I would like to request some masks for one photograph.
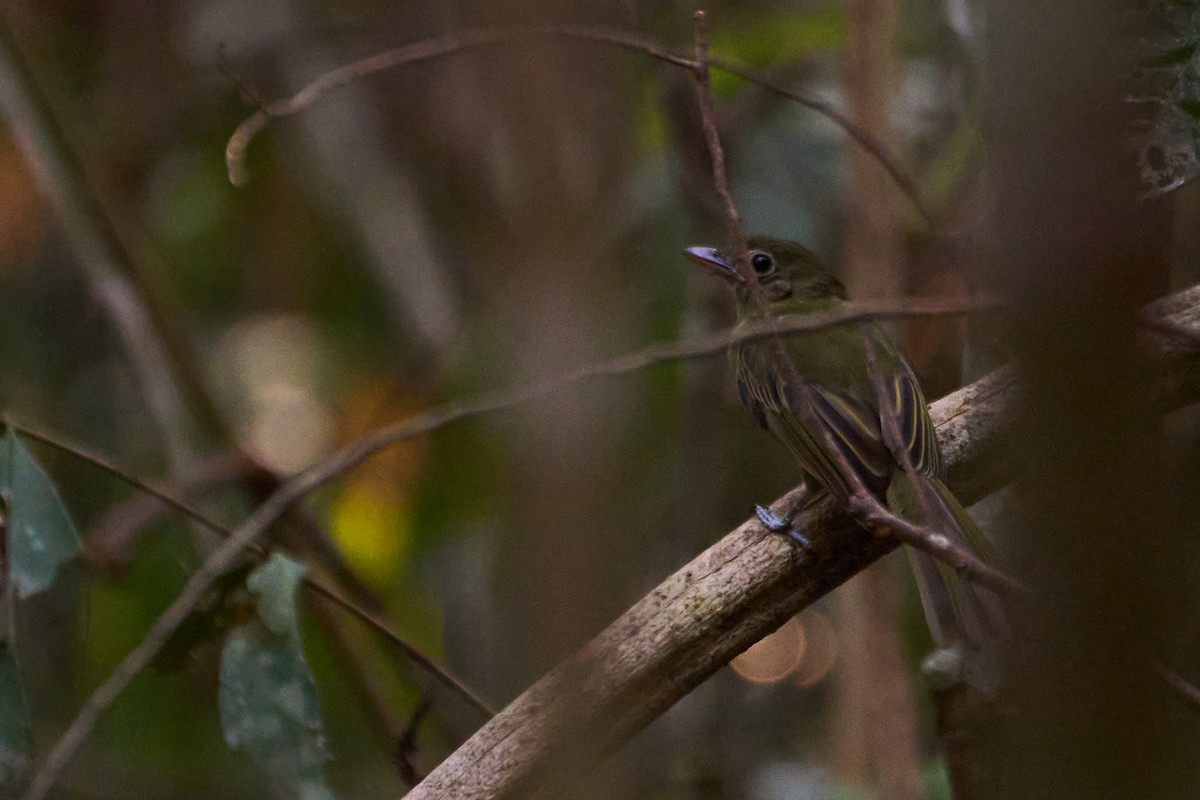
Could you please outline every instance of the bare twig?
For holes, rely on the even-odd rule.
[[[987,564],[964,547],[959,546],[943,533],[911,522],[887,509],[867,487],[842,450],[833,439],[829,430],[816,417],[807,401],[798,404],[797,413],[812,414],[812,430],[819,431],[824,440],[825,449],[848,484],[849,494],[843,501],[847,511],[865,528],[880,536],[893,536],[902,542],[948,565],[962,575],[999,592],[1019,592],[1023,589],[1020,583],[1000,570]]]
[[[931,229],[936,229],[935,219],[922,199],[913,178],[899,168],[894,157],[882,143],[831,104],[783,87],[768,79],[724,59],[712,58],[710,62],[712,66],[741,79],[759,86],[776,95],[792,101],[827,118],[841,129],[859,146],[878,162]]]
[[[848,304],[842,308],[818,314],[770,319],[759,324],[681,344],[654,345],[630,354],[583,367],[559,376],[513,389],[488,392],[471,401],[447,404],[371,434],[353,442],[329,460],[310,469],[305,475],[321,476],[313,485],[312,490],[356,467],[378,452],[402,440],[425,434],[450,424],[488,414],[511,410],[526,403],[563,391],[575,385],[594,379],[624,375],[653,366],[715,355],[734,345],[790,333],[809,331],[857,320],[912,315],[955,315],[995,307],[991,300],[923,300],[897,302],[879,301]]]
[[[334,605],[326,602],[310,603],[307,609],[317,625],[322,640],[348,679],[344,681],[355,694],[359,705],[363,708],[368,722],[382,742],[391,743],[400,728],[400,722],[383,684],[381,672],[372,663],[360,631],[343,624],[345,619]]]
[[[363,620],[399,648],[413,661],[466,702],[485,718],[489,718],[495,714],[494,710],[470,690],[462,681],[434,662],[419,649],[393,629],[389,623],[370,611],[365,610],[332,588],[313,578],[305,583],[312,591]]]
[[[227,535],[230,531],[219,524],[210,520],[170,490],[158,487],[117,466],[105,457],[79,444],[68,442],[63,438],[34,427],[27,423],[7,418],[7,422],[20,436],[38,442],[89,464],[114,477],[145,494],[156,499],[185,517],[216,533]]]
[[[962,575],[1000,592],[1013,592],[1023,590],[1020,583],[1000,570],[984,562],[967,549],[956,544],[946,535],[929,527],[913,523],[887,509],[867,487],[842,450],[832,439],[832,433],[813,416],[813,429],[822,432],[827,451],[848,483],[849,495],[845,503],[847,509],[860,524],[879,535],[891,535],[908,545],[950,566]],[[902,458],[911,477],[915,472],[905,449]],[[873,359],[873,350],[868,340],[867,345],[868,358]],[[803,403],[804,411],[813,415],[809,403]],[[895,416],[881,413],[881,418]]]
[[[394,48],[345,65],[322,75],[289,97],[263,104],[237,127],[227,143],[226,160],[229,179],[235,185],[243,185],[247,179],[245,156],[249,144],[273,119],[297,113],[309,107],[324,95],[350,82],[368,77],[383,71],[521,38],[565,38],[611,45],[698,73],[701,68],[699,62],[671,50],[651,39],[621,30],[595,26],[562,25],[521,28],[499,28],[466,30]],[[707,64],[805,107],[829,119],[883,166],[891,178],[932,228],[933,218],[920,198],[913,180],[899,168],[891,154],[869,134],[829,103],[786,88],[741,66],[726,60],[707,56]]]
[[[701,123],[712,164],[713,181],[725,219],[738,273],[745,279],[762,311],[764,319],[771,319],[763,294],[748,260],[748,245],[740,214],[733,199],[727,175],[724,151],[717,126],[715,104],[711,88],[709,68],[710,62],[706,11],[697,9],[694,13],[695,58],[697,66],[693,73],[695,79],[701,118]]]
[[[210,435],[245,456],[234,429],[222,413],[182,327],[175,322],[182,316],[170,309],[149,283],[142,259],[122,239],[87,177],[77,156],[19,54],[8,30],[0,23],[0,101],[22,149],[41,186],[61,218],[84,277],[118,333],[140,389],[153,416],[166,435],[167,451],[175,468],[191,460],[189,430],[183,404]],[[367,599],[370,591],[348,571],[339,554],[325,549],[320,560],[361,598]],[[258,503],[281,484],[280,476],[262,471],[263,482],[245,481],[242,488]],[[311,541],[320,541],[321,533],[311,520],[299,514],[287,523]]]
[[[389,623],[374,612],[363,608],[317,578],[306,575],[302,582],[304,586],[327,601],[344,609],[369,625],[403,651],[410,659],[486,717],[492,716],[495,712],[459,680],[430,659],[393,629]],[[233,535],[234,531],[214,521],[174,494],[136,477],[102,457],[76,444],[69,443],[43,431],[35,430],[23,424],[9,421],[20,435],[54,448],[86,462],[156,499],[195,523],[227,539]],[[252,543],[246,547],[260,557],[266,555],[265,549]]]
[[[174,631],[202,598],[215,578],[233,565],[244,550],[272,523],[285,513],[303,494],[297,492],[309,483],[302,478],[274,495],[262,505],[217,548],[191,576],[180,593],[155,622],[142,640],[91,695],[63,735],[50,751],[32,778],[24,800],[42,800],[93,729],[102,712],[107,709],[137,674],[148,665]]]
[[[915,524],[892,512],[882,505],[871,493],[865,491],[853,493],[847,506],[852,516],[878,535],[892,535],[905,544],[923,552],[948,565],[964,576],[1001,593],[1018,593],[1023,591],[1023,586],[1016,580],[1002,571],[987,564],[965,548],[954,543],[944,534],[925,526]]]
[[[789,386],[803,388],[803,383],[788,355],[779,334],[779,324],[768,303],[758,279],[749,262],[748,244],[740,215],[733,198],[726,170],[724,150],[722,146],[716,120],[715,103],[710,85],[707,18],[705,10],[696,10],[693,16],[697,68],[693,73],[696,82],[702,128],[711,159],[714,186],[720,200],[728,234],[731,241],[737,271],[745,282],[761,317],[761,324],[771,331],[775,359]],[[796,392],[800,399],[801,413],[812,414],[802,392]]]
[[[159,520],[171,512],[171,507],[152,494],[136,492],[123,502],[107,511],[92,521],[84,535],[83,557],[96,567],[114,573],[126,566],[132,558],[141,535]],[[173,481],[164,493],[186,502],[196,502],[237,484],[259,472],[261,468],[235,453],[223,453],[203,459]],[[34,435],[20,431],[27,438],[39,438]]]
[[[505,29],[499,28],[467,30],[394,48],[362,59],[325,73],[288,98],[266,103],[237,127],[227,143],[226,160],[230,182],[241,186],[246,182],[245,152],[252,139],[274,118],[291,115],[303,110],[327,93],[343,85],[401,65],[409,65],[515,39],[528,37],[541,38],[551,35],[601,42],[644,53],[662,61],[691,69],[695,66],[691,61],[675,54],[647,39],[616,30],[578,26],[541,26],[537,27]]]
[[[246,457],[232,425],[224,417],[200,367],[183,328],[175,322],[181,316],[167,307],[146,278],[143,261],[125,244],[88,179],[77,156],[20,55],[8,30],[0,23],[0,104],[40,185],[60,216],[83,276],[116,330],[152,417],[165,436],[169,459],[175,469],[192,461],[191,432],[185,408],[199,421],[202,428],[230,449]],[[378,605],[377,598],[347,567],[335,549],[319,547],[324,533],[303,512],[287,519],[288,526],[314,545],[320,562],[363,601]],[[260,502],[281,485],[281,477],[263,469],[241,485],[254,502]]]

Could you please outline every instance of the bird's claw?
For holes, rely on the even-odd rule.
[[[811,549],[811,543],[792,526],[791,519],[783,517],[766,506],[756,505],[755,512],[758,519],[771,532],[787,535],[806,549]]]
[[[783,533],[791,529],[791,525],[789,521],[768,507],[761,505],[755,505],[755,513],[760,522],[771,531],[777,533]]]

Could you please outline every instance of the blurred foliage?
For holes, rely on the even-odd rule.
[[[1143,179],[1150,193],[1157,195],[1172,191],[1200,175],[1200,162],[1197,158],[1197,148],[1200,142],[1200,4],[1193,0],[1166,0],[1153,4],[1146,13],[1145,58],[1145,87],[1143,96],[1138,99],[1154,108],[1139,141],[1139,158]]]
[[[799,14],[793,9],[783,10],[775,14],[759,12],[729,19],[712,35],[711,50],[714,56],[734,58],[738,64],[761,69],[790,65],[815,53],[835,51],[844,45],[846,34],[846,13],[842,9],[826,8]],[[714,94],[719,98],[729,97],[740,89],[741,80],[717,69],[711,77]]]

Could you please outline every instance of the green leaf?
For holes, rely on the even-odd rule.
[[[27,706],[11,648],[5,642],[0,642],[0,790],[17,787],[23,782],[32,746],[31,726]]]
[[[306,800],[333,800],[334,796],[323,782],[323,762],[328,758],[323,744],[322,721],[314,682],[305,662],[296,622],[296,589],[304,571],[304,566],[278,553],[251,574],[246,585],[259,596],[258,619],[235,628],[226,641],[220,667],[219,708],[225,739],[232,748],[244,748],[264,771],[275,779],[286,782]]]
[[[296,598],[296,589],[305,571],[305,566],[279,553],[274,553],[266,563],[251,574],[247,580],[247,587],[258,596],[258,615],[270,631],[281,636],[290,636],[298,641]]]
[[[60,564],[70,559],[80,551],[81,544],[74,525],[52,482],[18,438],[13,428],[9,426],[0,442],[0,491],[7,506],[7,549],[9,560],[9,576],[22,598],[41,592],[52,584]]]

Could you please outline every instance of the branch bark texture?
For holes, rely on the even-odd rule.
[[[896,546],[895,540],[878,538],[862,530],[829,504],[821,504],[796,520],[812,543],[811,551],[802,551],[784,537],[768,534],[755,519],[744,523],[666,580],[575,654],[541,679],[482,728],[406,796],[411,800],[472,800],[550,795],[578,781],[585,771],[622,744],[743,650]],[[1015,399],[1015,371],[1003,368],[933,404],[932,413],[949,470],[950,487],[968,503],[1004,485],[1015,473],[1015,460],[1004,444],[1005,407]],[[1200,291],[1199,286],[1154,305],[1147,313],[1170,322],[1175,333],[1148,332],[1145,337],[1159,370],[1163,411],[1200,400]]]

